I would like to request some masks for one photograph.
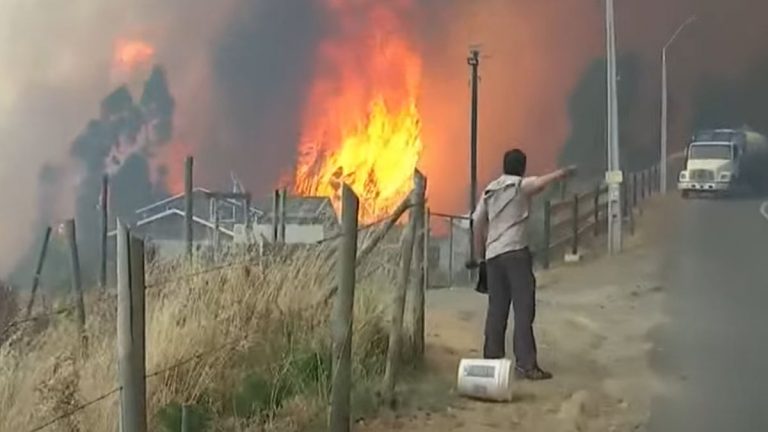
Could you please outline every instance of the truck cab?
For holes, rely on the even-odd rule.
[[[706,193],[716,195],[722,195],[733,191],[740,181],[740,166],[741,158],[745,150],[745,134],[741,131],[726,129],[700,131],[694,136],[686,150],[686,163],[684,169],[679,173],[678,188],[684,198],[693,193]]]

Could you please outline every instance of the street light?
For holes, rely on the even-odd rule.
[[[678,27],[676,31],[662,49],[662,79],[661,112],[661,134],[660,157],[660,168],[659,172],[661,193],[666,194],[668,190],[668,176],[667,172],[668,166],[668,89],[667,58],[667,50],[677,38],[683,30],[698,19],[694,16],[691,16]]]
[[[607,166],[606,182],[609,188],[608,213],[608,249],[611,254],[619,253],[622,247],[621,184],[623,180],[621,173],[619,154],[618,111],[617,82],[616,47],[614,5],[614,0],[606,0],[606,46],[607,68]]]

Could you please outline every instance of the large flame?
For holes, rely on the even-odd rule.
[[[372,0],[360,2],[333,0],[328,5],[338,18],[338,33],[320,46],[317,70],[321,72],[313,84],[305,115],[298,165],[295,176],[295,187],[298,194],[330,196],[338,210],[340,202],[339,192],[342,181],[348,183],[361,199],[361,220],[371,221],[385,215],[394,209],[410,190],[412,176],[422,153],[421,120],[417,101],[421,76],[421,58],[409,41],[399,21],[407,2],[384,5]]]

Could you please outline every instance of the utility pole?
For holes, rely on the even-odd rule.
[[[664,46],[662,50],[662,79],[661,112],[661,134],[659,179],[660,181],[660,193],[665,195],[668,191],[668,100],[668,82],[667,53],[668,49],[686,27],[695,21],[697,17],[693,16],[680,25],[674,34]]]
[[[478,49],[474,48],[470,50],[470,55],[467,60],[471,70],[471,90],[470,135],[470,216],[472,215],[477,203],[477,146],[478,124],[478,94],[480,54]],[[476,259],[475,254],[473,236],[474,230],[473,221],[470,217],[469,225],[470,229],[470,259]]]
[[[614,254],[619,253],[622,248],[621,186],[622,180],[619,153],[619,135],[618,112],[617,81],[616,48],[614,0],[606,0],[606,40],[607,62],[607,118],[607,135],[608,141],[607,156],[608,168],[606,178],[609,188],[608,217],[608,244],[609,253]]]

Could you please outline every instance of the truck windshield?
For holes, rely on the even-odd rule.
[[[700,160],[731,160],[731,146],[727,145],[711,145],[692,145],[690,148],[689,159]]]

